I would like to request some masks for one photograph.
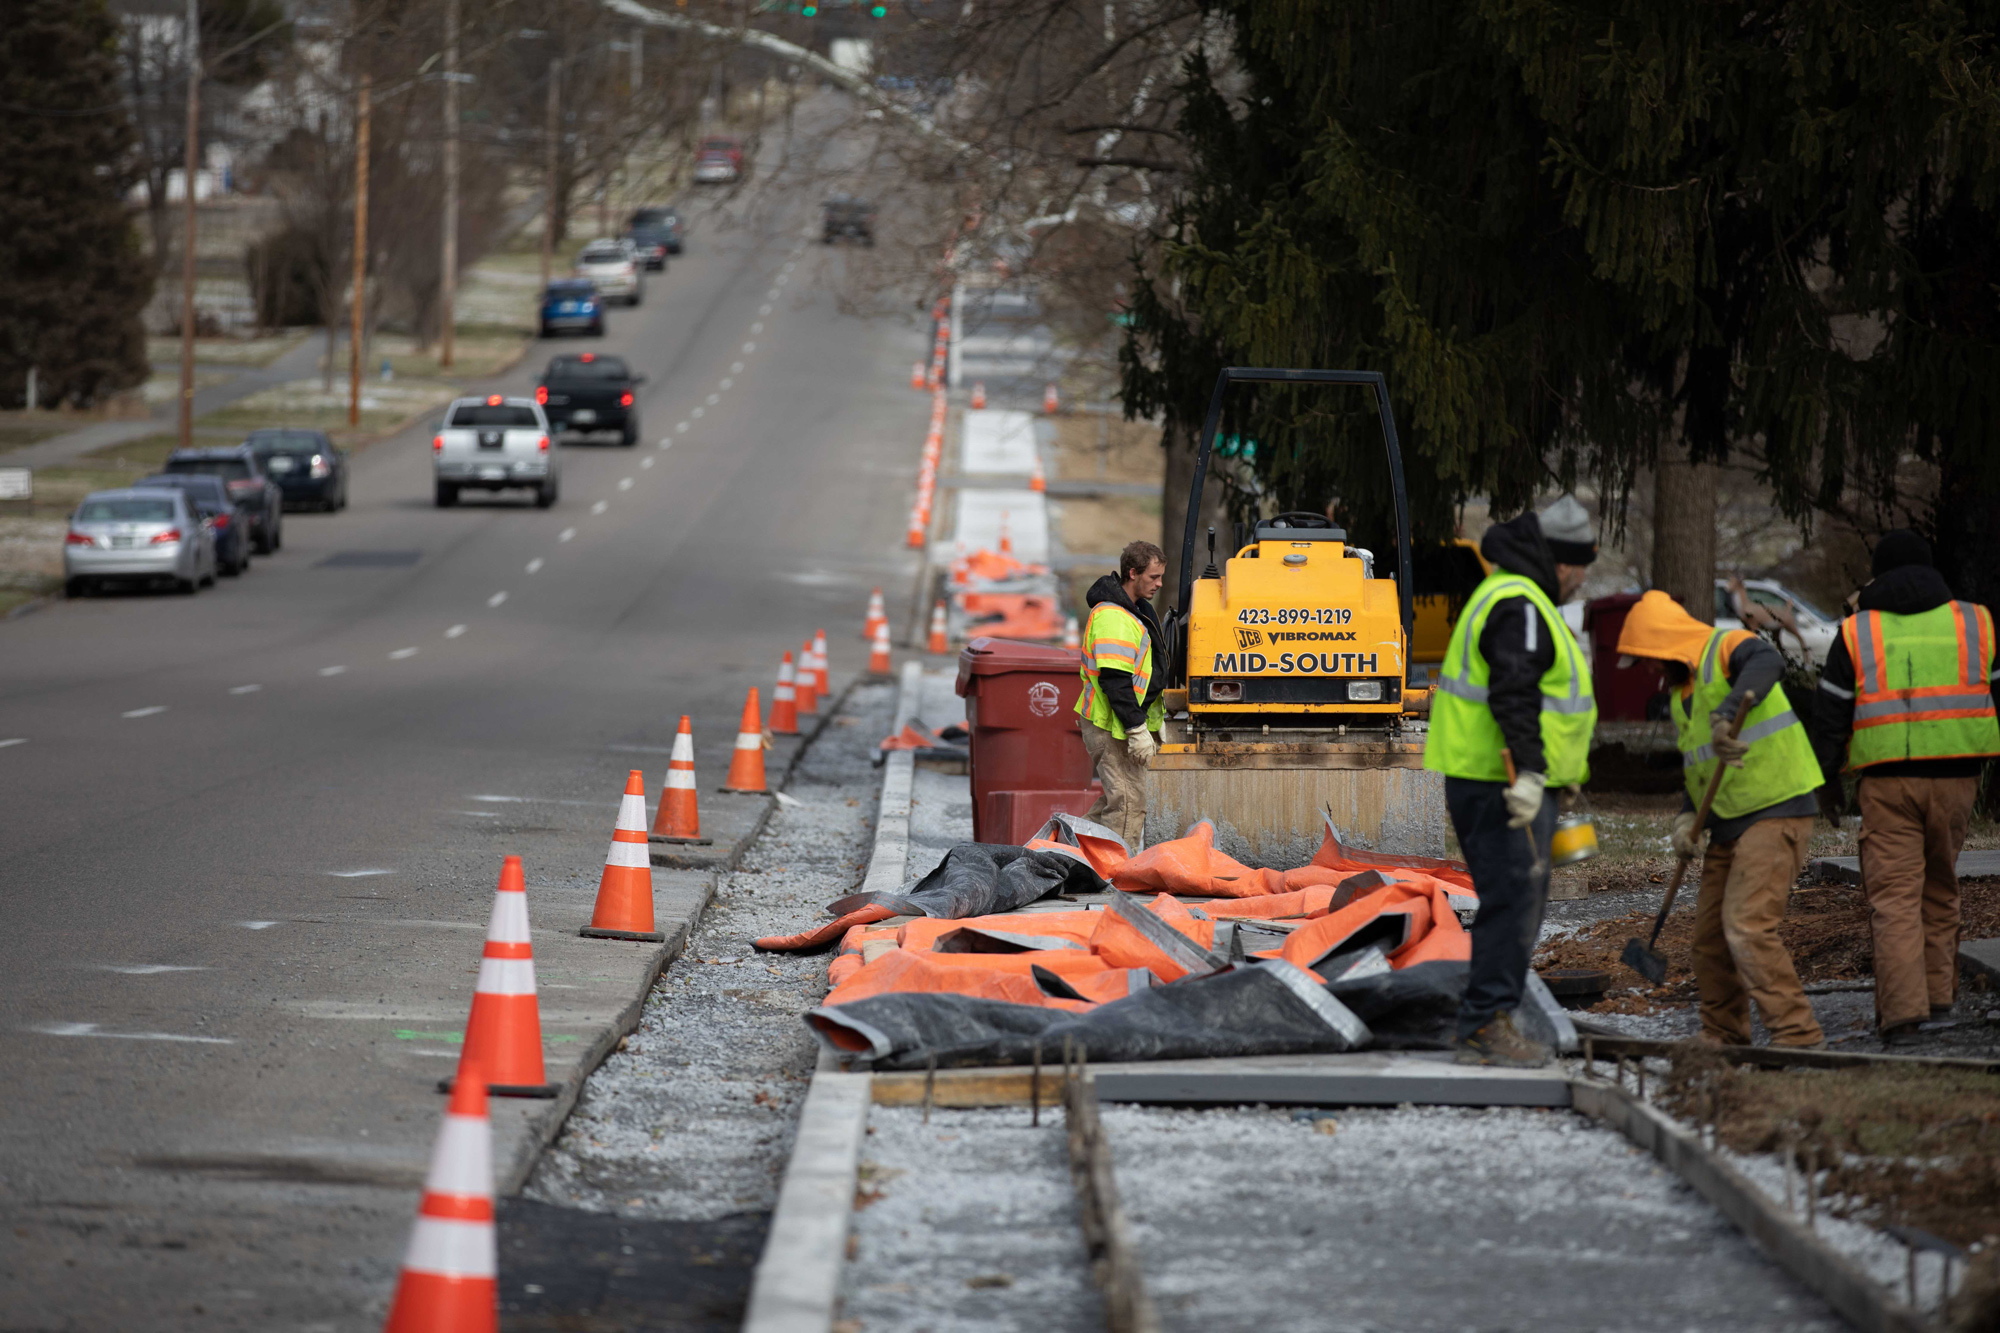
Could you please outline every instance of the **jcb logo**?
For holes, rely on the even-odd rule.
[[[1239,640],[1239,648],[1249,648],[1262,646],[1264,639],[1262,632],[1255,629],[1238,628],[1236,632]]]

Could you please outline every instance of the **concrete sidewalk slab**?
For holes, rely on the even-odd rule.
[[[1050,533],[1045,496],[1026,489],[964,489],[957,492],[953,542],[968,551],[983,549],[999,552],[1002,524],[1011,538],[1015,558],[1028,563],[1047,563],[1050,549]]]
[[[1806,876],[1818,882],[1860,885],[1862,881],[1859,856],[1814,857],[1806,865]],[[2000,849],[1962,851],[1956,862],[1956,874],[1961,878],[2000,877]]]
[[[1033,417],[1025,411],[970,409],[964,413],[960,444],[960,466],[966,474],[1025,474],[1033,470],[1036,458],[1036,436]]]

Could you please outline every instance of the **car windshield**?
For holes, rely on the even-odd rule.
[[[462,405],[455,408],[449,424],[453,427],[495,427],[536,428],[540,426],[533,408],[525,406],[481,403]]]
[[[160,474],[145,478],[135,485],[143,489],[177,489],[192,496],[213,497],[225,495],[221,479],[203,474]]]
[[[671,209],[642,209],[634,212],[629,223],[633,228],[664,227],[674,215]]]
[[[581,257],[579,262],[585,264],[615,264],[625,262],[626,256],[622,250],[614,250],[609,249],[600,251],[586,251]]]
[[[735,151],[736,145],[733,140],[722,138],[713,138],[703,141],[702,150],[706,152],[721,153],[726,154]]]
[[[298,456],[309,456],[323,452],[326,446],[316,436],[301,432],[275,432],[267,433],[252,433],[246,442],[261,458],[280,453]]]
[[[629,369],[620,357],[591,356],[588,360],[578,355],[552,358],[545,375],[546,379],[589,379],[622,380],[629,378]]]
[[[78,509],[75,521],[79,523],[139,522],[172,522],[175,517],[175,505],[169,498],[138,498],[126,498],[86,500]]]
[[[169,472],[205,474],[222,478],[226,481],[237,481],[251,479],[253,474],[248,463],[239,458],[170,458],[165,468]]]
[[[549,299],[582,299],[594,296],[595,288],[586,281],[574,280],[549,284],[545,295]]]
[[[1774,608],[1794,607],[1798,610],[1818,620],[1825,621],[1830,618],[1799,596],[1768,589],[1753,588],[1748,590],[1750,597],[1759,604]]]

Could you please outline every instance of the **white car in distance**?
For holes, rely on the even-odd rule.
[[[1773,579],[1742,578],[1742,594],[1756,609],[1750,613],[1756,624],[1746,624],[1730,578],[1715,579],[1714,627],[1725,630],[1756,629],[1770,637],[1773,633],[1786,657],[1817,670],[1824,662],[1828,651],[1839,633],[1839,619],[1828,615],[1806,599]]]
[[[642,302],[644,291],[643,262],[630,240],[607,240],[592,241],[578,256],[574,269],[577,276],[590,279],[603,299],[622,298],[627,305],[636,306]]]

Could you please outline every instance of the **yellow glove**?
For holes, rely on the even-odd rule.
[[[1534,772],[1521,772],[1504,791],[1504,801],[1509,814],[1508,823],[1509,828],[1524,828],[1531,824],[1540,810],[1543,801],[1546,782],[1544,774]]]
[[[1689,859],[1699,858],[1703,852],[1695,833],[1696,814],[1691,811],[1684,811],[1677,815],[1672,829],[1671,840],[1673,849],[1678,856]]]
[[[1128,732],[1126,740],[1129,754],[1133,760],[1142,766],[1147,765],[1157,752],[1157,744],[1149,731],[1142,727]]]

